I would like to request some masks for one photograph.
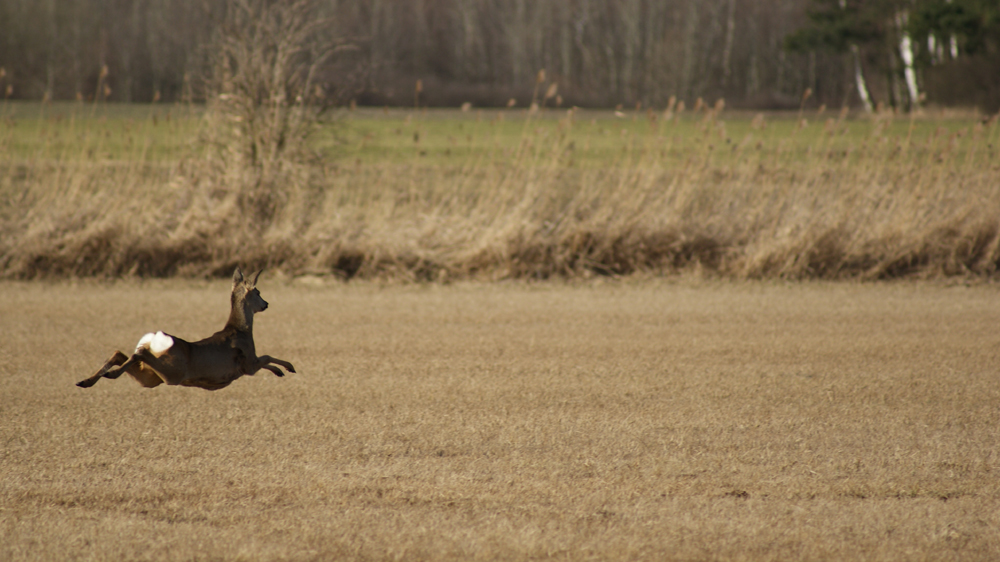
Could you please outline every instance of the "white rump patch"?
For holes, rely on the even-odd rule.
[[[149,346],[149,344],[156,335],[152,333],[147,333],[140,339],[135,349],[135,353],[138,353],[142,349]]]
[[[152,352],[155,357],[159,357],[169,349],[171,348],[174,342],[172,338],[161,331],[145,334],[139,341],[136,348],[137,353],[143,348],[147,348]]]

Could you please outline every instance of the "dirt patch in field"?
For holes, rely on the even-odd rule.
[[[220,282],[0,283],[0,559],[538,559],[996,559],[1000,554],[1000,432],[998,293],[995,285],[708,283],[652,281],[578,285],[475,284],[390,286],[268,280],[259,284],[271,307],[256,319],[257,351],[293,361],[299,373],[280,379],[264,371],[217,392],[162,386],[148,391],[126,377],[85,390],[74,387],[117,349],[129,352],[142,334],[157,329],[195,340],[220,328],[228,313],[228,285]]]

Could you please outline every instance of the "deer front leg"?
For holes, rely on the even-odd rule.
[[[282,377],[286,374],[280,370],[280,369],[274,366],[270,365],[265,365],[260,368],[265,369],[270,371],[278,377]]]
[[[110,370],[114,367],[122,365],[128,361],[128,357],[120,351],[116,351],[108,361],[92,376],[77,383],[77,386],[84,388],[88,388],[92,386]]]
[[[265,356],[261,356],[256,359],[254,372],[262,368],[269,370],[277,376],[285,376],[282,372],[271,364],[275,364],[285,368],[288,372],[292,373],[296,372],[293,365],[289,362],[266,355]]]

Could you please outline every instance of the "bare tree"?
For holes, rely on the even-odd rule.
[[[209,107],[215,117],[218,145],[227,147],[226,159],[234,170],[250,175],[240,177],[241,203],[260,227],[267,226],[285,199],[280,182],[276,181],[285,167],[303,157],[306,142],[319,116],[327,106],[324,88],[318,80],[334,55],[347,47],[338,44],[323,32],[330,23],[316,18],[316,2],[312,0],[275,1],[265,0],[230,0],[225,20],[213,51],[217,56],[209,89]]]

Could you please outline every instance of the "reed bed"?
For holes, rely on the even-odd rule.
[[[721,103],[684,112],[681,103],[664,110],[603,112],[543,108],[449,112],[392,110],[346,112],[333,122],[315,125],[307,154],[281,159],[264,180],[218,150],[226,125],[196,109],[144,106],[128,117],[115,117],[116,108],[78,105],[58,119],[41,106],[0,109],[0,277],[22,279],[73,277],[209,277],[229,274],[236,263],[280,269],[287,273],[411,281],[577,278],[687,272],[730,278],[859,279],[995,275],[1000,261],[1000,139],[996,117],[899,116],[885,111],[873,117],[805,111],[782,116],[726,113]],[[246,185],[267,192],[271,212],[262,218],[246,211]]]

